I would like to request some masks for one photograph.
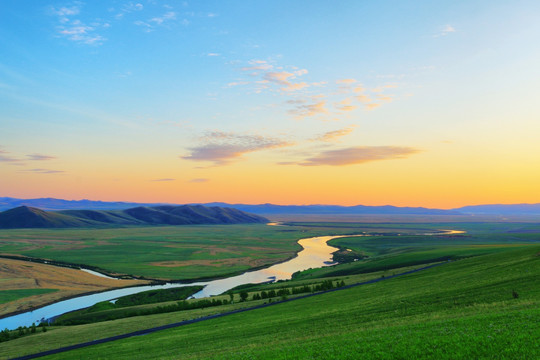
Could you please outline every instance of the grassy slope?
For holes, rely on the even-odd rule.
[[[422,272],[373,284],[344,290],[174,329],[47,357],[51,359],[76,358],[129,359],[168,358],[267,358],[271,359],[318,358],[404,358],[454,359],[459,358],[537,358],[540,354],[537,340],[540,333],[540,287],[537,281],[540,275],[540,246],[536,245],[457,261]],[[74,336],[87,327],[102,326],[105,331],[123,323],[111,322],[107,328],[105,323],[70,328]],[[63,328],[33,336],[33,344],[43,343],[56,332],[61,333]],[[16,346],[31,337],[6,343],[6,356],[13,356]],[[512,298],[513,289],[519,294],[519,299]],[[147,319],[161,319],[156,315]]]
[[[346,274],[356,274],[385,269],[390,269],[445,260],[452,260],[508,250],[509,247],[520,247],[539,242],[540,224],[513,223],[451,223],[449,224],[393,224],[355,225],[372,232],[382,232],[379,236],[347,237],[331,240],[329,244],[340,247],[351,249],[359,253],[368,255],[369,259],[335,267],[331,267],[308,270],[295,275],[295,279],[304,279],[327,276],[338,276]],[[424,236],[414,233],[424,233],[426,228],[431,230],[446,229],[465,230],[466,234],[450,235]],[[395,231],[401,235],[381,235],[389,231]]]

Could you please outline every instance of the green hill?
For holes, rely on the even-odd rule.
[[[86,227],[96,225],[96,222],[94,222],[89,219],[79,218],[59,213],[45,211],[35,208],[24,206],[23,206],[8,210],[0,213],[0,228],[6,229],[13,228],[51,228],[74,227]]]
[[[25,206],[14,208],[0,213],[0,228],[6,229],[19,228],[61,228],[124,225],[183,225],[216,224],[267,223],[268,219],[260,216],[244,212],[236,209],[217,207],[207,207],[200,205],[184,205],[180,206],[137,207],[124,210],[81,210],[47,211]]]

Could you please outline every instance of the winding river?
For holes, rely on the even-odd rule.
[[[0,319],[0,329],[14,329],[20,326],[29,326],[33,323],[37,324],[44,319],[50,319],[65,313],[88,307],[102,301],[112,300],[116,298],[149,290],[200,285],[205,286],[202,290],[192,296],[196,299],[220,294],[236,286],[249,283],[258,283],[281,280],[290,279],[294,272],[308,269],[332,265],[332,254],[337,248],[327,245],[328,241],[335,238],[344,237],[342,236],[324,236],[301,239],[297,242],[304,248],[295,257],[287,261],[259,270],[247,272],[237,276],[205,282],[199,282],[186,284],[170,283],[164,285],[142,286],[112,290],[94,294],[85,295],[62,301],[30,311],[9,317]],[[98,276],[103,276],[102,274],[91,272]],[[88,270],[80,270],[89,272]]]
[[[149,290],[201,285],[205,288],[193,295],[194,298],[201,298],[220,294],[239,285],[251,283],[260,283],[280,280],[291,279],[293,272],[332,265],[332,253],[338,249],[327,244],[329,240],[342,237],[359,236],[367,235],[339,235],[337,236],[324,236],[305,238],[298,241],[303,249],[292,259],[260,270],[250,271],[237,276],[204,282],[198,282],[186,284],[170,283],[163,285],[141,286],[112,290],[94,294],[85,295],[62,301],[30,311],[9,317],[0,319],[0,329],[15,329],[20,326],[29,326],[33,323],[37,324],[41,321],[53,318],[65,313],[85,308],[102,301],[113,300],[120,297]],[[448,230],[441,230],[437,232],[420,234],[418,235],[445,235],[462,234],[464,231]],[[97,276],[105,276],[89,270],[80,270],[92,273]],[[272,223],[268,225],[279,225],[279,223]]]

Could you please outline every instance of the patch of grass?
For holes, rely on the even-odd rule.
[[[10,302],[19,299],[31,296],[45,294],[58,291],[58,289],[35,288],[37,289],[27,289],[5,290],[0,290],[0,304]]]
[[[128,317],[168,312],[175,310],[175,303],[164,304],[162,303],[184,300],[195,293],[201,290],[204,286],[191,286],[186,287],[167,289],[151,290],[118,298],[115,302],[107,301],[100,302],[87,308],[67,313],[56,318],[54,322],[55,325],[83,324],[110,320]],[[139,305],[159,304],[153,307]]]

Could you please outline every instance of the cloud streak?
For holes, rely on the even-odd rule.
[[[28,172],[42,174],[56,174],[65,173],[65,171],[55,170],[46,169],[36,168],[37,169],[32,169],[22,170],[19,172]]]
[[[280,89],[287,92],[296,91],[310,86],[305,82],[297,83],[292,82],[291,80],[295,79],[299,76],[305,75],[309,71],[303,69],[292,72],[283,71],[279,72],[267,72],[263,77],[264,80],[284,86]]]
[[[31,155],[26,155],[28,160],[35,161],[43,161],[52,160],[56,159],[56,157],[47,155],[39,154],[29,154]]]
[[[139,20],[134,22],[135,25],[140,26],[144,28],[146,32],[150,32],[154,31],[156,27],[161,26],[168,26],[169,23],[174,22],[177,18],[177,13],[173,11],[166,11],[163,15],[150,18],[146,21]],[[180,22],[185,26],[189,25],[189,21],[186,19],[184,19]]]
[[[272,149],[281,147],[290,146],[291,144],[283,140],[275,138],[256,135],[240,135],[232,133],[220,132],[211,132],[202,138],[205,144],[190,148],[190,154],[186,156],[180,156],[181,159],[187,160],[212,162],[216,166],[229,164],[232,161],[240,158],[245,154],[263,150]]]
[[[440,31],[440,32],[432,36],[436,38],[439,37],[441,37],[446,36],[457,31],[456,30],[452,25],[446,24]]]
[[[327,132],[313,139],[314,141],[331,142],[335,142],[339,141],[339,139],[347,135],[348,135],[354,131],[355,126],[351,126],[346,128],[345,128]]]
[[[7,154],[10,154],[10,152],[3,150],[0,146],[0,163],[5,162],[3,163],[7,163],[11,165],[23,165],[22,160]]]
[[[324,165],[333,166],[343,166],[361,164],[368,162],[386,160],[399,159],[403,159],[419,152],[421,150],[410,147],[387,146],[365,146],[361,147],[353,147],[335,150],[324,151],[313,157],[305,159],[305,160],[296,164],[303,166],[320,166]]]

